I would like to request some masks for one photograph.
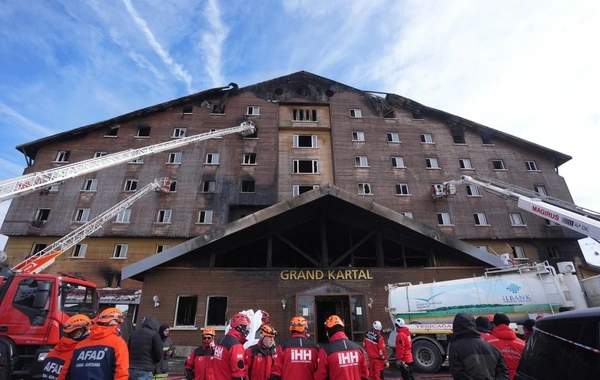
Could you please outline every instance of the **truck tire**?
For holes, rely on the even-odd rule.
[[[438,372],[442,365],[443,359],[439,348],[434,344],[425,340],[420,340],[413,343],[412,349],[413,357],[413,366],[415,371],[423,373],[434,373]]]

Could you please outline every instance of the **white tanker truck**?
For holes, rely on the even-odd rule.
[[[511,320],[511,324],[515,329],[528,318],[535,319],[540,315],[544,316],[557,313],[560,307],[579,309],[587,307],[582,291],[576,276],[573,263],[569,262],[558,263],[559,275],[549,263],[545,262],[540,264],[529,264],[487,269],[484,276],[414,285],[407,283],[389,284],[385,289],[389,291],[388,310],[392,323],[398,316],[405,320],[412,334],[414,366],[417,371],[427,373],[434,373],[438,371],[445,359],[452,332],[452,322],[457,313],[466,312],[475,316],[492,316],[496,313],[505,313]],[[387,344],[394,349],[396,334],[393,330]]]

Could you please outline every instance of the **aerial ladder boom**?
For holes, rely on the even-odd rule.
[[[78,228],[63,237],[39,252],[27,258],[22,262],[12,268],[13,272],[33,274],[39,273],[52,264],[58,256],[80,242],[93,233],[101,228],[103,224],[115,217],[122,211],[128,208],[135,202],[149,192],[154,191],[168,190],[170,182],[169,178],[160,178],[145,186],[137,191],[132,195]]]
[[[144,156],[169,150],[196,142],[201,141],[234,133],[240,133],[245,136],[253,134],[256,129],[252,121],[244,121],[238,126],[209,132],[178,139],[144,147],[115,153],[82,161],[52,169],[34,173],[7,180],[0,181],[0,202],[17,197],[22,195],[42,188],[46,188],[62,181],[130,161]]]
[[[434,197],[441,196],[451,195],[456,193],[456,185],[461,184],[469,184],[481,187],[496,195],[516,200],[519,208],[546,219],[557,224],[588,236],[596,240],[600,240],[600,213],[593,211],[559,199],[537,193],[533,191],[499,181],[480,176],[475,177],[465,176],[461,176],[460,180],[446,182],[442,185],[442,189],[433,189]]]

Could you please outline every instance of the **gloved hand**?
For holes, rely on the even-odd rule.
[[[389,361],[385,360],[387,361],[384,361],[384,365],[385,369],[390,368],[390,364]]]
[[[403,362],[399,360],[397,360],[396,363],[396,367],[399,369],[403,367]]]

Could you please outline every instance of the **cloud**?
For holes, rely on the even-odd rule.
[[[0,168],[2,168],[0,171],[0,180],[7,179],[19,176],[21,176],[23,172],[25,164],[19,165],[13,162],[0,157]]]
[[[160,45],[147,25],[146,21],[140,17],[129,0],[123,0],[126,6],[128,12],[141,31],[143,32],[147,40],[157,54],[175,77],[179,79],[185,83],[189,94],[192,92],[192,76],[184,69],[182,65],[174,61],[167,51]]]
[[[203,52],[205,61],[206,70],[211,82],[211,87],[219,87],[224,86],[226,82],[222,74],[222,63],[223,45],[229,33],[229,29],[223,23],[221,19],[221,11],[216,0],[209,0],[204,10],[203,15],[206,20],[209,24],[211,29],[202,33],[199,42],[196,47]],[[243,59],[243,54],[240,58]]]
[[[3,103],[0,103],[0,115],[3,115],[11,120],[16,121],[17,125],[14,125],[12,130],[19,133],[37,136],[41,136],[50,135],[54,133],[54,132],[51,128],[45,127],[23,116],[16,111],[14,109]]]

